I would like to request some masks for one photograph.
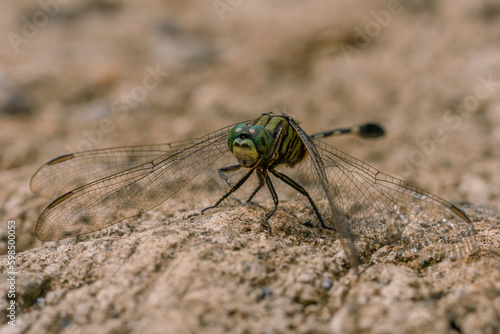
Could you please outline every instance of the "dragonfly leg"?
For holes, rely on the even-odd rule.
[[[259,169],[257,169],[257,176],[259,181],[259,185],[257,187],[253,192],[249,198],[248,197],[247,203],[251,202],[252,199],[258,192],[263,186],[265,182],[264,179],[262,171]]]
[[[241,167],[241,165],[239,164],[237,165],[229,166],[218,169],[218,172],[221,178],[229,185],[230,185],[229,179],[228,178],[225,173],[228,172],[232,172],[240,169]]]
[[[333,230],[335,230],[335,228],[330,227],[326,225],[317,207],[312,199],[306,190],[296,182],[288,176],[273,169],[269,169],[275,176],[296,190],[303,195],[306,196],[313,208],[320,222],[322,228]]]
[[[273,216],[276,211],[278,207],[279,201],[277,194],[270,178],[269,177],[266,169],[261,170],[261,177],[264,179],[273,199],[274,204],[274,208],[272,210],[267,216],[265,220],[265,223],[267,224],[269,231],[270,236],[272,232],[271,224],[270,226],[269,222],[269,219]]]
[[[247,173],[242,177],[240,179],[235,185],[231,187],[231,189],[223,196],[212,206],[203,209],[201,211],[202,215],[206,210],[211,209],[216,207],[223,201],[233,193],[245,183],[248,178],[249,178],[256,168],[256,166],[254,167],[249,169]]]

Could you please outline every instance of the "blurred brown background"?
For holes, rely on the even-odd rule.
[[[33,2],[3,1],[0,5],[0,240],[2,253],[7,240],[6,221],[16,220],[16,248],[19,252],[43,245],[34,236],[35,221],[50,201],[36,197],[29,190],[30,177],[42,164],[57,156],[75,151],[127,145],[170,142],[200,136],[237,121],[251,119],[271,110],[291,114],[310,133],[367,122],[378,122],[386,128],[387,136],[375,141],[350,137],[326,139],[328,143],[392,175],[398,176],[466,208],[481,206],[500,209],[500,2],[493,0],[403,0],[303,1],[195,0],[187,1],[44,0]],[[162,214],[152,212],[143,219],[161,222],[159,233],[142,226],[147,231],[77,243],[48,244],[22,254],[20,283],[23,328],[44,331],[140,332],[144,328],[177,332],[189,322],[191,331],[210,328],[215,332],[230,330],[245,332],[342,332],[341,328],[370,333],[404,332],[411,327],[417,332],[495,332],[498,328],[498,261],[485,256],[470,265],[448,262],[423,277],[403,266],[371,266],[363,284],[355,285],[344,273],[339,256],[322,238],[269,237],[259,230],[246,229],[245,222],[224,222],[224,213],[169,225]],[[495,247],[493,231],[481,240]],[[489,218],[483,221],[482,231],[493,227]],[[371,308],[362,306],[367,300],[372,300]],[[236,208],[246,216],[249,209]]]

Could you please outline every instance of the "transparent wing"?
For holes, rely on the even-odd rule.
[[[99,179],[125,170],[153,160],[158,157],[164,155],[173,150],[191,144],[195,143],[191,140],[187,141],[164,144],[123,147],[95,150],[69,154],[58,157],[48,162],[38,169],[31,179],[30,186],[31,190],[39,196],[50,199],[54,199],[67,192]]]
[[[203,189],[213,192],[211,197],[221,196],[221,192],[211,191],[227,186],[217,174],[217,169],[235,159],[227,148],[227,136],[234,124],[213,133],[197,139],[170,146],[143,146],[132,149],[125,148],[87,152],[77,155],[73,158],[65,160],[64,156],[45,165],[34,177],[32,183],[41,184],[42,175],[56,181],[62,176],[70,177],[78,173],[76,169],[85,174],[83,180],[102,175],[103,171],[95,173],[83,171],[89,166],[96,167],[107,166],[106,172],[120,170],[120,171],[87,184],[66,193],[53,201],[40,216],[36,229],[36,236],[42,240],[54,240],[94,232],[130,217],[138,215],[155,207],[174,195],[189,183],[193,185],[190,194],[191,200],[198,200],[195,195]],[[54,193],[78,182],[62,180],[60,185],[52,187]],[[161,152],[165,147],[170,149],[165,153],[155,157],[155,152]],[[71,166],[75,167],[75,171],[67,171]],[[212,166],[217,159],[221,164]],[[57,164],[66,164],[59,168]],[[131,164],[135,166],[127,169]],[[140,150],[147,147],[145,151]]]
[[[327,223],[336,228],[347,252],[356,252],[352,244],[353,239],[374,246],[393,244],[400,244],[403,249],[419,254],[427,254],[433,256],[447,256],[453,258],[463,257],[475,250],[474,230],[471,221],[458,207],[434,195],[406,182],[383,173],[365,163],[318,140],[310,139],[293,120],[292,124],[299,133],[308,147],[309,155],[296,179],[310,193]],[[352,257],[351,262],[358,261]]]

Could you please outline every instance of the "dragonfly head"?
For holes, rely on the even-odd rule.
[[[228,139],[228,146],[230,150],[238,160],[241,166],[246,167],[250,167],[257,161],[259,157],[265,159],[269,157],[272,152],[274,139],[270,131],[262,125],[254,125],[250,127],[245,124],[240,124],[233,128],[229,134]]]

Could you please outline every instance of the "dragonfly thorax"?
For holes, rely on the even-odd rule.
[[[272,154],[274,139],[270,131],[261,125],[254,125],[250,127],[245,124],[240,124],[232,129],[228,137],[228,147],[233,154],[238,160],[241,166],[246,167],[252,166],[259,158],[266,159]]]

